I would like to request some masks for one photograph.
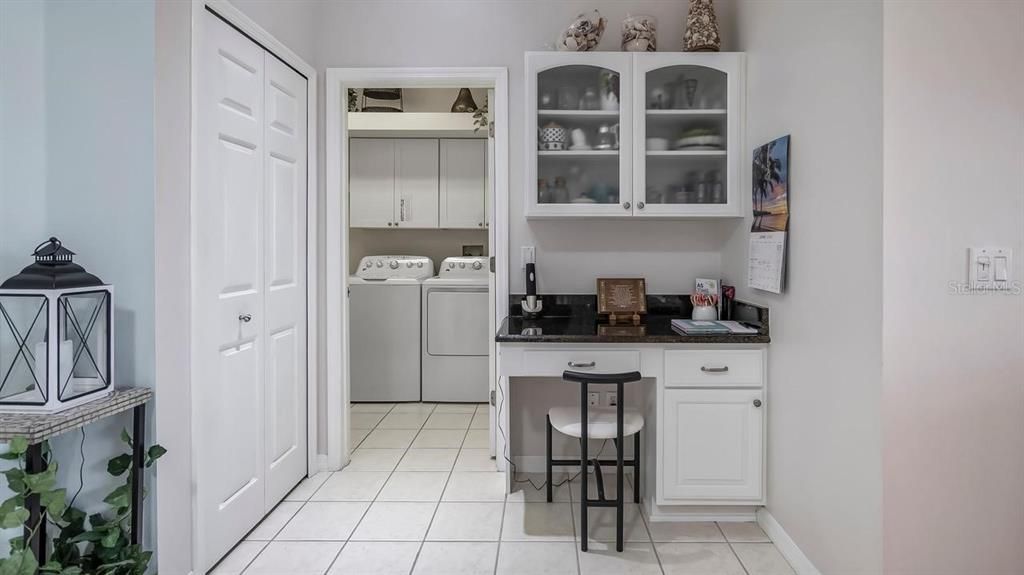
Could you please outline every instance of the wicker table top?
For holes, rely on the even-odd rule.
[[[38,443],[50,438],[79,428],[94,421],[130,410],[149,401],[153,396],[153,390],[146,388],[115,390],[110,396],[55,414],[29,413],[0,413],[0,441],[8,441],[17,437],[25,438],[31,444]]]

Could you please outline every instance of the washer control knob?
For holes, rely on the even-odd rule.
[[[422,263],[424,262],[418,262],[417,265],[418,268],[422,268],[424,264]]]
[[[407,262],[406,266],[408,267],[406,268],[412,268],[413,266],[413,262],[409,261],[411,262]]]
[[[389,265],[390,269],[395,269],[399,268],[400,265],[398,261],[394,260],[392,260]]]
[[[459,264],[459,268],[463,269],[465,268],[465,264],[464,262],[460,262]]]
[[[381,268],[383,267],[383,261],[377,261],[376,266],[376,267]]]
[[[481,262],[477,261],[475,262],[474,262],[472,266],[474,270],[479,270],[483,267],[482,266]]]

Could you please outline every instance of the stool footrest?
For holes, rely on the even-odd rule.
[[[579,459],[553,459],[551,462],[553,466],[566,466],[579,467],[580,461]],[[600,465],[617,466],[617,460],[599,460]],[[638,462],[634,459],[623,460],[624,466],[636,466]],[[593,460],[591,458],[590,463],[592,464]]]
[[[619,501],[612,499],[607,499],[603,500],[599,499],[587,499],[586,503],[588,507],[617,507]]]

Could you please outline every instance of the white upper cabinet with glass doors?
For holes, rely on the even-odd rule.
[[[527,215],[533,217],[619,217],[632,215],[632,154],[630,146],[632,129],[630,77],[631,55],[627,53],[603,52],[578,53],[558,52],[526,54],[526,107]]]
[[[634,116],[634,171],[633,194],[636,214],[647,216],[691,217],[741,216],[739,177],[743,147],[744,73],[744,55],[740,53],[641,53],[633,55],[633,89],[637,112]]]
[[[744,55],[740,53],[570,53],[526,53],[527,89],[527,216],[561,218],[594,217],[685,218],[741,216],[739,177],[744,141]]]

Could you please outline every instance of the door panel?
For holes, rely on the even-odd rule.
[[[438,155],[438,139],[408,139],[395,141],[396,156],[396,197],[399,226],[406,228],[438,228],[438,180],[439,176]]]
[[[196,187],[193,199],[195,257],[193,264],[194,285],[193,394],[197,512],[197,562],[204,572],[249,531],[263,516],[265,509],[264,425],[263,346],[262,281],[261,276],[262,242],[261,229],[264,161],[263,116],[264,51],[210,13],[203,14],[198,57]],[[248,323],[238,318],[247,314],[252,317]]]
[[[683,389],[666,389],[664,393],[664,448],[661,479],[664,497],[668,499],[691,499],[712,500],[717,499],[758,501],[762,498],[763,428],[762,391],[741,389],[715,390]]]
[[[440,211],[440,228],[483,228],[487,219],[485,213],[487,169],[487,140],[448,139],[441,140]]]
[[[374,228],[384,228],[398,221],[395,194],[395,141],[390,139],[374,139],[352,138],[350,142],[350,223],[351,227]]]
[[[265,509],[269,512],[307,473],[306,432],[307,427],[306,342],[306,187],[307,105],[306,80],[267,52],[265,56],[267,110],[265,128],[266,139],[265,244],[265,328],[269,338],[265,348],[267,352],[266,454],[267,476]]]
[[[436,289],[424,288],[429,290],[425,299],[427,310],[426,330],[427,334],[427,354],[437,356],[487,356],[491,338],[488,332],[487,302],[488,292],[482,289],[453,288],[449,289]]]

